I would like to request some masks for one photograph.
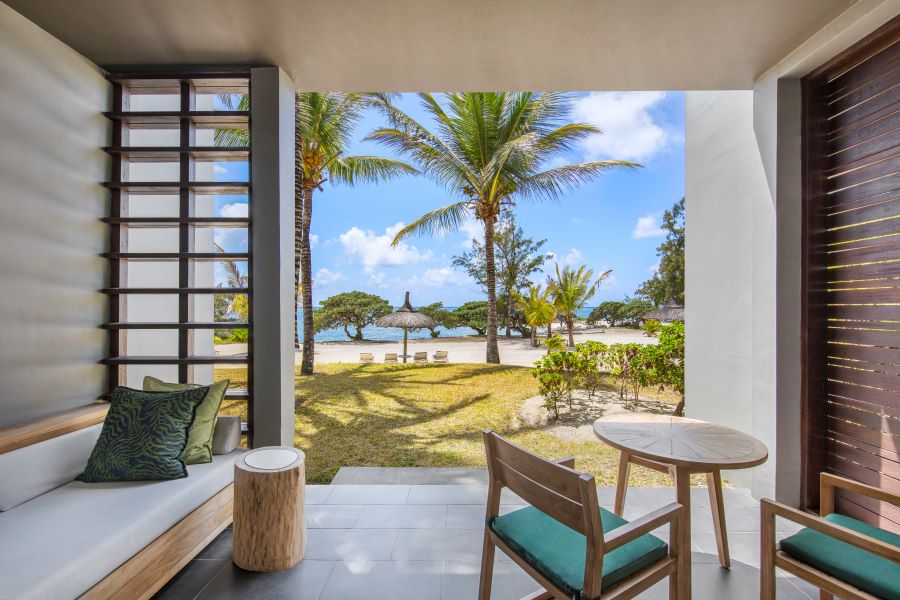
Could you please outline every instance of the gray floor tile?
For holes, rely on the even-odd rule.
[[[384,562],[369,562],[337,563],[323,590],[319,600],[345,600],[361,598],[368,600],[440,600],[441,594],[443,563],[439,561],[419,561],[413,562],[388,561]]]
[[[209,559],[192,561],[154,596],[154,600],[194,600],[222,568],[231,563],[229,545],[229,555],[227,559]]]
[[[759,547],[760,541],[758,533],[729,532],[728,537],[729,550],[732,563],[741,563],[755,567],[759,567],[760,559],[760,552]],[[698,546],[701,551],[713,556],[717,556],[717,548],[714,533],[693,533],[692,542]]]
[[[359,529],[374,528],[395,528],[399,529],[414,528],[444,528],[447,520],[447,505],[417,505],[407,504],[405,505],[368,505],[364,506],[355,527]]]
[[[318,600],[328,578],[334,566],[334,562],[305,559],[295,567],[285,571],[270,573],[254,573],[242,570],[228,560],[225,565],[198,597],[198,600],[245,600],[249,598],[264,598],[268,600]]]
[[[442,600],[466,600],[476,598],[480,579],[480,562],[446,561],[444,566]],[[492,600],[517,600],[534,591],[539,587],[532,578],[511,561],[495,561],[492,580]]]
[[[305,504],[307,505],[324,503],[333,490],[332,486],[324,485],[307,485],[304,490],[305,498]]]
[[[410,492],[410,486],[406,485],[342,485],[335,486],[325,502],[327,504],[405,504]]]
[[[449,529],[403,529],[398,531],[393,550],[392,559],[402,561],[433,560],[480,561],[483,541],[483,533],[477,530]]]
[[[407,501],[410,504],[468,504],[485,506],[487,499],[487,485],[474,484],[476,485],[420,485],[412,486]]]
[[[305,507],[305,514],[308,528],[342,528],[346,529],[353,528],[363,508],[363,505],[309,505]]]
[[[362,560],[367,561],[390,560],[398,530],[392,529],[309,529],[306,557],[311,559],[328,560],[357,561]]]
[[[221,533],[205,548],[194,558],[198,559],[231,559],[232,555],[232,527],[229,526]]]
[[[447,505],[446,529],[472,529],[483,530],[485,523],[485,507],[478,505]],[[521,509],[523,505],[502,504],[500,507],[500,514],[506,514],[511,511]]]

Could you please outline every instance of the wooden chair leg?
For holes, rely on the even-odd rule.
[[[626,451],[621,451],[620,456],[614,508],[614,513],[621,517],[623,513],[630,472],[630,456]]]
[[[482,559],[478,600],[490,600],[495,551],[495,547],[490,537],[489,531],[485,528],[484,537]]]
[[[834,598],[833,594],[830,593],[825,591],[820,591],[820,600],[833,600]]]
[[[716,540],[719,559],[722,566],[726,568],[730,568],[730,556],[728,544],[723,497],[723,492],[721,484],[721,475],[719,471],[715,471],[707,474],[707,482]]]
[[[775,569],[775,554],[776,550],[775,527],[775,518],[774,514],[767,512],[764,507],[761,511],[761,534],[760,541],[761,549],[760,572],[760,600],[775,600],[776,596],[775,585],[776,576]]]

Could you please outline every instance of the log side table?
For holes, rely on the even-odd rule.
[[[305,455],[301,450],[287,447],[263,447],[246,453],[235,461],[234,488],[233,561],[239,567],[248,571],[267,572],[289,569],[302,561],[306,547],[306,530],[304,513]]]

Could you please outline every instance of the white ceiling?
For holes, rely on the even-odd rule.
[[[749,89],[756,78],[857,0],[317,0],[6,0],[7,4],[100,65],[189,63],[198,64],[276,64],[282,66],[300,88],[312,90],[432,90],[543,89],[568,90]]]

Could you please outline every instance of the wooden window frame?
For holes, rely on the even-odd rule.
[[[195,193],[220,194],[237,193],[246,195],[248,202],[252,202],[252,170],[246,182],[194,182],[194,160],[214,157],[245,159],[250,167],[250,148],[196,147],[194,133],[198,125],[251,128],[250,111],[195,111],[195,93],[250,92],[250,69],[213,67],[176,70],[146,67],[110,70],[106,76],[112,85],[112,110],[103,114],[111,123],[111,144],[103,149],[111,158],[110,179],[103,184],[110,190],[109,216],[103,219],[109,230],[109,250],[102,255],[109,263],[108,286],[99,291],[108,296],[108,320],[101,327],[109,332],[109,351],[102,363],[108,366],[107,399],[114,388],[125,383],[127,365],[177,365],[179,383],[193,383],[193,365],[217,364],[247,365],[247,390],[228,391],[226,399],[247,401],[247,422],[245,429],[252,437],[253,341],[252,305],[253,295],[252,224],[250,218],[197,217],[192,213]],[[250,315],[245,323],[194,322],[191,313],[191,296],[216,293],[247,293]],[[194,330],[221,328],[248,328],[248,348],[246,356],[194,356],[189,354]],[[245,288],[191,287],[191,266],[195,261],[229,259],[247,261],[248,284]],[[178,264],[178,286],[169,288],[132,288],[123,280],[122,262],[135,259],[175,260]],[[192,247],[192,228],[198,226],[245,226],[248,233],[247,253],[196,253]],[[134,294],[178,295],[178,320],[166,323],[123,321],[126,298]],[[155,226],[178,227],[178,252],[133,253],[122,247],[123,234],[130,226]],[[132,192],[179,194],[179,217],[129,217],[123,213],[123,195]],[[178,351],[176,356],[127,356],[127,330],[176,330],[178,337]],[[131,157],[178,162],[179,180],[172,182],[135,182],[123,177],[123,168]],[[179,130],[178,147],[134,147],[127,144],[129,125],[165,125]],[[129,111],[129,91],[153,88],[156,93],[178,93],[179,111]]]

